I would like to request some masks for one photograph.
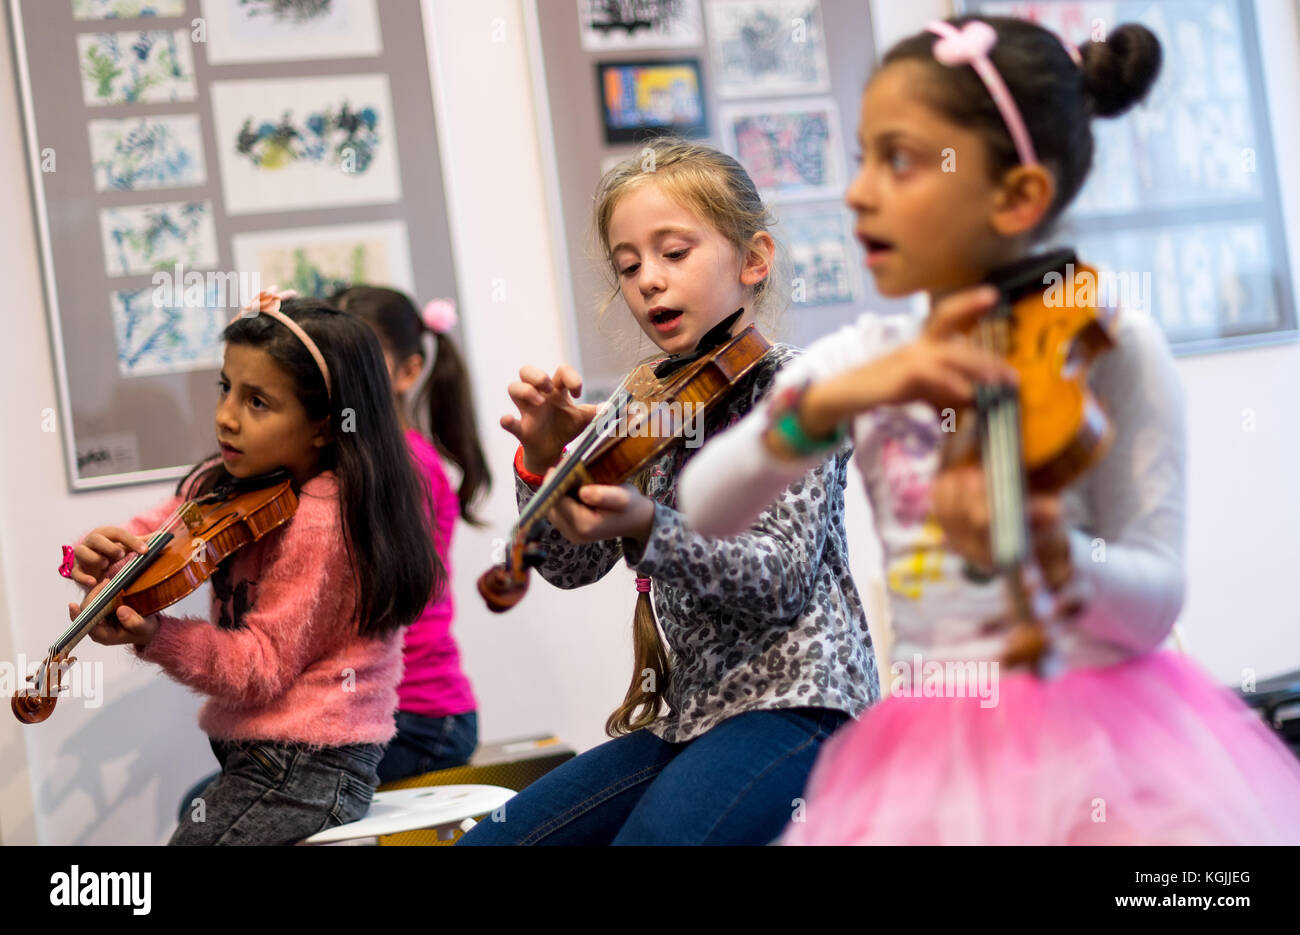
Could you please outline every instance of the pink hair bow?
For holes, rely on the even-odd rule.
[[[330,372],[323,355],[316,344],[299,324],[281,311],[281,302],[298,296],[296,290],[277,291],[277,287],[273,285],[269,289],[259,292],[257,296],[242,308],[237,318],[248,317],[255,317],[259,314],[265,314],[283,324],[304,346],[317,364],[323,379],[327,394],[332,400],[332,388]]]
[[[950,67],[970,65],[987,87],[1011,135],[1021,162],[1026,165],[1037,164],[1037,158],[1030,136],[1012,95],[988,55],[997,43],[997,31],[988,23],[978,20],[972,20],[959,29],[947,21],[935,20],[927,26],[927,31],[940,36],[931,49],[937,62]]]
[[[430,330],[437,334],[444,334],[456,325],[458,319],[454,302],[448,299],[434,299],[427,303],[423,310],[423,321]]]

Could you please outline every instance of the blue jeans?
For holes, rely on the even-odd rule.
[[[440,717],[431,717],[399,710],[396,715],[397,733],[389,744],[378,768],[379,780],[384,783],[420,775],[428,772],[466,765],[479,742],[476,712]]]
[[[460,839],[457,845],[537,844],[560,845],[763,845],[775,839],[792,818],[821,745],[849,716],[823,707],[751,711],[729,718],[693,741],[669,744],[643,729],[606,742],[565,763],[538,779]]]
[[[465,765],[477,746],[477,720],[475,712],[441,718],[433,718],[407,712],[397,711],[397,734],[390,743],[377,769],[380,784],[437,770]],[[211,782],[221,776],[219,772],[208,775],[190,788],[181,799],[177,822],[185,822],[194,804]]]
[[[189,796],[178,827],[169,841],[169,845],[260,845],[293,844],[320,831],[360,819],[367,813],[377,781],[376,768],[384,751],[380,744],[358,744],[321,748],[257,741],[228,741],[209,738],[222,769],[198,794]]]

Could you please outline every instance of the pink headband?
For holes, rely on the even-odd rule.
[[[991,25],[979,20],[972,20],[959,29],[947,22],[935,20],[927,26],[927,30],[941,37],[933,45],[932,51],[936,61],[947,66],[970,65],[987,87],[1007,126],[1022,164],[1029,165],[1037,164],[1036,154],[1030,136],[1014,99],[989,57],[989,53],[997,42],[997,33]],[[1078,50],[1065,43],[1077,65],[1082,61]]]
[[[332,397],[332,389],[329,369],[322,354],[314,342],[300,325],[280,311],[281,302],[297,295],[296,290],[277,291],[273,285],[269,290],[261,291],[255,298],[242,308],[236,319],[255,317],[259,314],[266,314],[283,324],[299,339],[312,356],[319,368],[325,384],[328,396]]]

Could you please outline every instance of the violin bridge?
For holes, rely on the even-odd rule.
[[[197,535],[204,523],[202,512],[196,503],[189,501],[180,508],[180,516],[191,535]]]

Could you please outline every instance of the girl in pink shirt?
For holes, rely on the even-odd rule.
[[[418,471],[427,479],[433,503],[436,552],[450,577],[451,538],[458,517],[479,526],[470,508],[490,484],[490,476],[477,432],[472,397],[466,369],[447,332],[455,323],[454,306],[442,299],[426,304],[423,319],[408,296],[391,289],[357,285],[333,296],[335,305],[367,322],[377,333],[391,377],[395,408]],[[453,594],[448,587],[405,633],[405,672],[398,690],[397,732],[377,769],[382,783],[465,764],[478,743],[476,704],[450,631],[454,613]],[[458,488],[453,488],[444,471],[440,455],[448,458],[462,474]]]
[[[392,406],[382,351],[369,327],[321,301],[289,300],[263,292],[256,307],[229,324],[214,419],[220,456],[199,464],[178,487],[178,496],[121,527],[98,527],[76,546],[73,579],[91,588],[115,572],[129,551],[146,551],[145,538],[186,498],[281,471],[292,477],[300,504],[289,522],[233,555],[213,576],[210,618],[180,618],[160,613],[145,619],[124,606],[90,633],[98,643],[132,643],[140,658],[158,664],[174,679],[209,697],[199,718],[223,769],[192,802],[170,844],[290,844],[334,825],[357,820],[367,812],[384,746],[393,737],[403,631],[441,591],[446,577],[433,547],[423,487],[413,468]]]

